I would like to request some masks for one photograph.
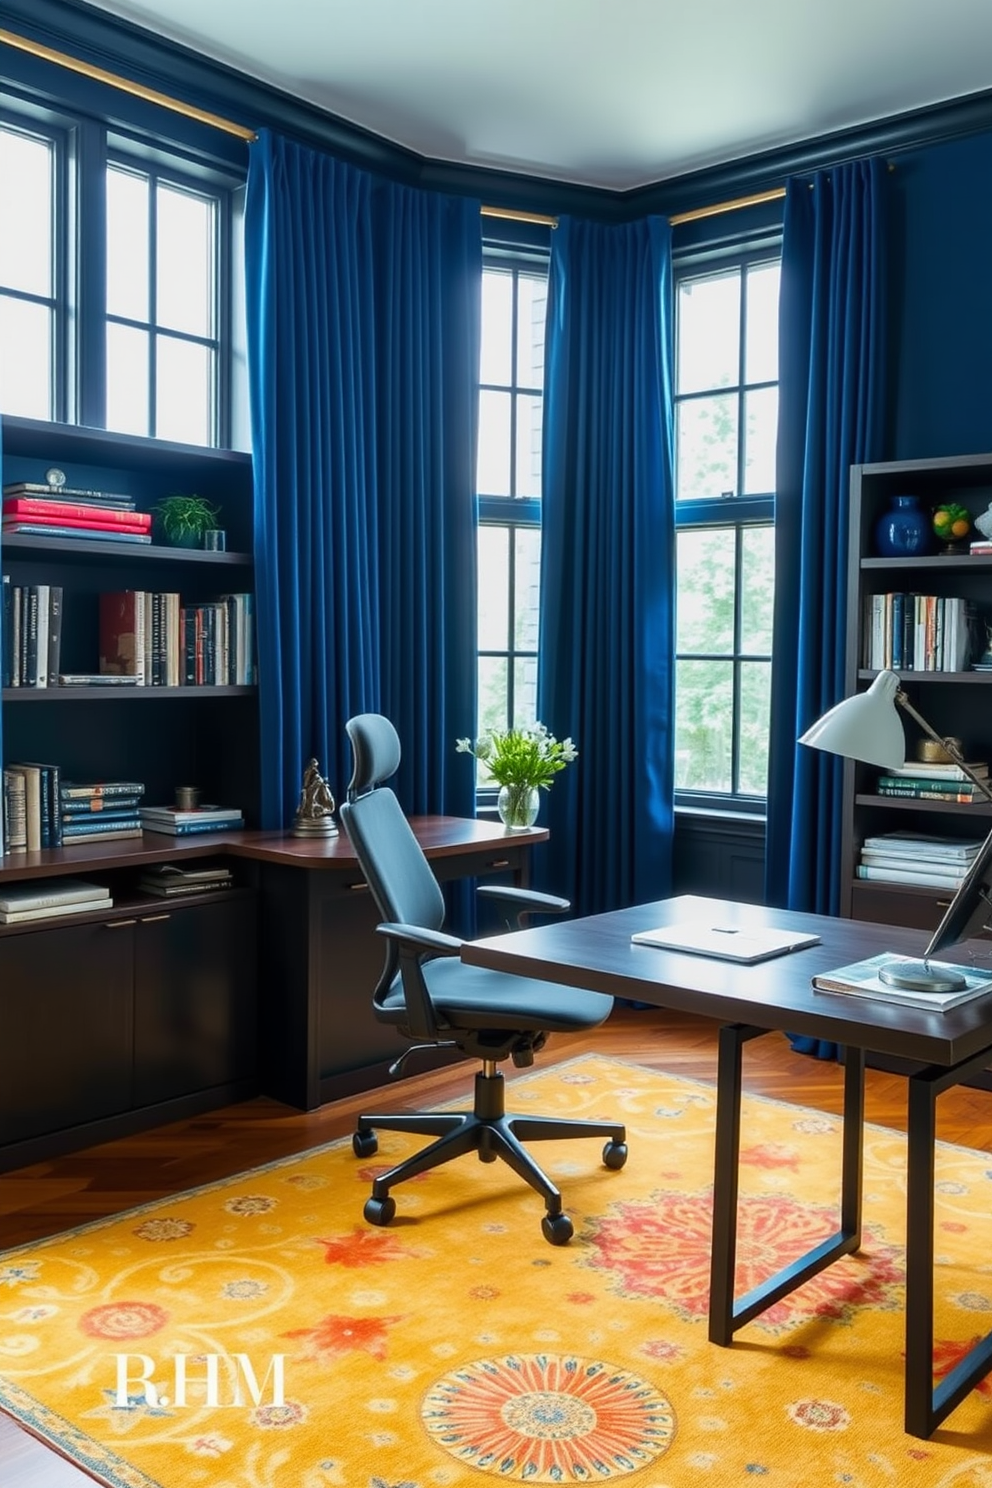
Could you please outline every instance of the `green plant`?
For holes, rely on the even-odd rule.
[[[201,496],[175,494],[163,498],[153,509],[164,535],[169,542],[179,544],[202,538],[204,532],[216,526],[221,509]]]
[[[456,751],[471,754],[482,763],[490,776],[501,786],[521,786],[549,788],[555,774],[576,758],[578,753],[570,737],[560,742],[539,722],[530,727],[492,732],[474,741],[467,738],[456,740]]]

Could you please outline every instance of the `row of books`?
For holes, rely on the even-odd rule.
[[[947,836],[919,834],[906,831],[895,831],[866,837],[863,843],[856,872],[858,878],[872,881],[941,888],[956,891],[969,871],[982,847],[983,842]]]
[[[4,573],[2,580],[2,686],[44,688],[59,686],[63,595],[63,586],[44,584],[19,586],[11,584],[10,575]]]
[[[121,781],[97,784],[62,781],[60,765],[30,762],[5,765],[2,777],[3,846],[5,852],[35,851],[101,840],[120,840],[142,836],[142,826],[139,809],[145,786],[138,782]]]
[[[135,500],[128,496],[27,482],[19,482],[3,486],[2,515],[0,522],[3,532],[53,537],[134,542],[146,544],[151,542],[152,515],[138,510]]]
[[[989,804],[989,795],[958,766],[951,764],[932,764],[925,762],[914,762],[904,766],[892,768],[878,777],[876,788],[878,794],[895,798],[929,800],[958,804]],[[982,782],[988,782],[988,765],[984,762],[969,763],[970,770]]]
[[[254,595],[247,593],[225,595],[212,602],[185,605],[179,594],[127,590],[100,594],[99,624],[100,674],[142,686],[217,685],[253,685],[255,678],[254,653]]]
[[[977,613],[973,602],[963,597],[892,592],[865,596],[862,656],[862,667],[873,670],[956,672],[966,670],[972,657],[984,650],[984,640],[979,641]]]

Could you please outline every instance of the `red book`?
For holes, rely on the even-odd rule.
[[[7,516],[30,517],[32,521],[64,526],[75,525],[110,529],[119,527],[123,530],[145,532],[152,527],[152,514],[133,511],[122,511],[82,504],[18,497],[3,499],[3,514]]]
[[[104,674],[136,676],[140,685],[148,680],[145,675],[145,610],[143,594],[136,591],[102,592],[99,597],[99,644],[100,672]]]

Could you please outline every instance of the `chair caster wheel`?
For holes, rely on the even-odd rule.
[[[374,1155],[378,1150],[378,1139],[375,1132],[370,1130],[359,1130],[354,1133],[352,1140],[354,1154],[360,1158],[366,1158]]]
[[[627,1143],[611,1141],[607,1142],[603,1150],[602,1158],[606,1167],[613,1170],[619,1170],[625,1165],[628,1155]]]
[[[387,1226],[395,1216],[396,1208],[395,1200],[388,1196],[383,1199],[371,1197],[367,1200],[363,1211],[364,1217],[368,1223],[379,1226]]]
[[[544,1237],[550,1244],[558,1246],[567,1244],[573,1235],[574,1229],[571,1221],[566,1214],[560,1213],[554,1216],[545,1215],[542,1221],[542,1230]]]

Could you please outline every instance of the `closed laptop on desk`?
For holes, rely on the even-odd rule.
[[[798,931],[773,928],[724,926],[707,921],[679,922],[679,923],[634,933],[630,940],[634,943],[750,964],[772,958],[819,942],[819,935]]]

